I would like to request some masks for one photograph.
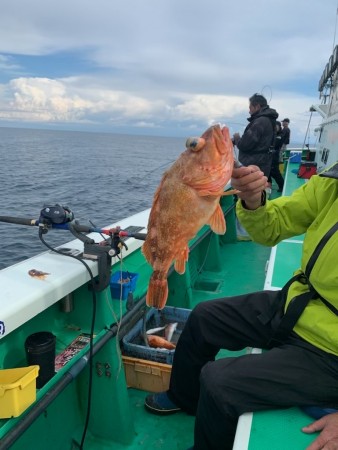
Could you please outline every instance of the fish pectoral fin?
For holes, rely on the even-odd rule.
[[[189,253],[189,249],[187,245],[181,252],[175,260],[174,267],[176,272],[180,274],[184,274],[185,272],[185,267],[186,263],[188,260]]]
[[[156,308],[157,309],[163,309],[166,303],[168,295],[168,288],[167,279],[156,279],[152,276],[150,280],[146,297],[146,302],[147,306]]]
[[[224,215],[221,207],[218,203],[216,210],[215,211],[209,220],[208,224],[209,224],[212,230],[217,234],[224,234],[226,230],[226,225]]]

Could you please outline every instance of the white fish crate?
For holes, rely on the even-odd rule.
[[[139,358],[145,360],[154,361],[166,364],[172,364],[175,350],[170,350],[162,348],[157,348],[147,347],[144,341],[143,334],[143,321],[142,319],[122,338],[122,351],[123,355]],[[146,319],[146,330],[163,327],[166,325],[173,323],[177,323],[177,326],[172,337],[171,342],[176,345],[191,311],[190,309],[181,308],[166,306],[160,311],[153,308],[149,309]],[[159,335],[163,337],[160,333],[155,333]]]

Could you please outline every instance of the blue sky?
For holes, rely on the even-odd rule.
[[[280,3],[269,0],[199,0],[95,0],[60,0],[53,2],[42,0],[3,0],[1,5],[0,26],[0,126],[11,126],[186,137],[201,134],[210,124],[219,122],[229,126],[231,133],[244,130],[248,113],[248,97],[257,91],[266,96],[271,106],[279,112],[281,118],[290,117],[293,142],[303,143],[309,122],[311,105],[319,103],[318,82],[335,44],[337,0],[284,0]],[[316,139],[314,129],[321,120],[315,113],[310,124],[307,142],[314,143]]]

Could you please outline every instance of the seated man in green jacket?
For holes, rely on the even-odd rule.
[[[191,313],[176,348],[169,391],[147,396],[145,406],[149,411],[160,414],[168,414],[183,410],[196,416],[194,450],[222,450],[232,449],[238,417],[245,412],[284,408],[294,406],[336,408],[338,404],[338,269],[337,261],[338,247],[338,179],[321,176],[314,176],[290,196],[266,201],[264,191],[267,179],[257,166],[240,167],[233,171],[232,186],[240,191],[237,206],[238,218],[255,241],[272,247],[282,240],[305,233],[301,267],[281,291],[264,291],[199,303]],[[303,432],[323,431],[308,450],[338,449],[337,413],[323,418],[311,426],[304,428]],[[256,347],[270,350],[259,354],[214,360],[218,352],[222,348],[236,351],[246,347]]]

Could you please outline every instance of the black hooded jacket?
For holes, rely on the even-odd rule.
[[[278,117],[276,110],[267,106],[262,108],[248,119],[249,123],[246,128],[241,139],[238,142],[237,146],[241,153],[267,153],[272,145],[273,147],[276,124],[276,120]]]
[[[239,151],[238,160],[244,165],[258,165],[263,172],[268,176],[270,171],[272,154],[270,153],[274,143],[276,124],[276,120],[278,117],[276,110],[267,106],[261,108],[258,112],[254,114],[248,119],[249,123],[246,128],[241,138],[237,144]]]

